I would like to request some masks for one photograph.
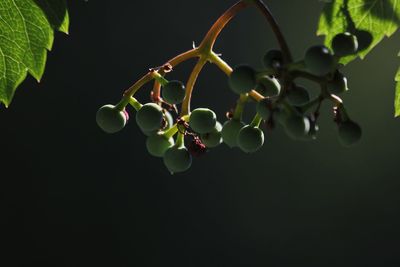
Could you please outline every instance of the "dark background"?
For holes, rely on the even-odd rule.
[[[71,28],[69,37],[57,33],[55,45],[49,56],[45,76],[39,85],[30,77],[21,85],[10,108],[0,110],[1,222],[0,242],[6,247],[1,250],[0,266],[235,266],[400,266],[400,208],[400,180],[398,166],[400,122],[393,118],[394,75],[397,65],[398,36],[386,41],[363,61],[357,60],[346,68],[352,90],[344,96],[351,116],[363,126],[364,134],[360,144],[348,150],[338,143],[329,104],[324,106],[319,140],[309,143],[293,142],[279,129],[267,134],[265,146],[260,152],[249,155],[223,145],[194,162],[192,167],[187,173],[171,176],[160,160],[147,155],[144,138],[132,119],[126,130],[114,135],[106,135],[99,130],[94,120],[96,109],[105,103],[117,103],[123,91],[151,67],[160,65],[172,56],[191,48],[193,41],[199,42],[211,24],[233,1],[198,0],[140,1],[70,1]],[[268,26],[256,10],[247,10],[238,16],[223,33],[216,48],[231,65],[246,62],[261,67],[260,59],[266,50],[277,46]],[[318,1],[269,0],[271,7],[281,24],[296,58],[301,58],[306,48],[323,40],[315,36],[317,22],[323,3]],[[212,107],[221,119],[236,99],[227,87],[225,76],[214,66],[208,66],[201,76],[194,95],[193,106]],[[184,80],[193,63],[187,63],[170,76]],[[143,101],[148,101],[148,86],[138,96]]]

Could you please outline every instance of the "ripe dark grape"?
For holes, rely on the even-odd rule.
[[[235,93],[240,94],[247,93],[256,87],[256,75],[254,69],[251,67],[246,65],[242,65],[235,68],[229,77],[229,83],[230,87]]]
[[[116,109],[114,105],[105,105],[103,106],[97,111],[96,116],[96,121],[98,125],[104,132],[109,133],[115,133],[123,129],[125,126],[127,122],[127,116],[124,111],[120,111]]]
[[[281,51],[273,49],[273,50],[268,51],[264,56],[263,59],[263,63],[265,67],[270,68],[276,69],[281,67],[283,64],[283,55]]]
[[[223,142],[232,148],[237,146],[237,137],[240,130],[245,126],[243,122],[239,121],[239,120],[232,119],[227,121],[226,121],[223,126],[221,133],[222,134]]]
[[[336,71],[332,80],[333,81],[328,82],[327,85],[327,89],[330,94],[334,94],[337,95],[342,93],[348,90],[346,77],[344,77],[344,75],[338,71]]]
[[[305,55],[305,63],[307,68],[314,74],[322,76],[327,74],[333,71],[335,67],[335,60],[331,52],[327,47],[320,45],[316,46],[314,46],[308,49]]]
[[[222,142],[222,135],[221,133],[222,129],[222,125],[218,122],[217,122],[215,127],[214,130],[209,133],[203,134],[201,134],[201,140],[202,142],[206,147],[211,148],[215,147],[221,144]]]
[[[308,92],[304,87],[298,86],[294,86],[287,94],[287,99],[290,104],[294,106],[300,106],[306,104],[310,101],[310,97]]]
[[[178,104],[182,102],[185,96],[185,87],[183,83],[179,81],[175,80],[171,81],[169,81],[163,88],[162,92],[162,96],[165,101],[171,104]]]
[[[148,103],[144,105],[137,111],[136,116],[136,121],[138,125],[143,132],[149,132],[158,130],[161,128],[163,120],[163,113],[162,108],[158,105],[154,103]]]
[[[256,109],[257,113],[261,116],[263,120],[269,120],[269,119],[271,115],[271,101],[267,98],[265,98],[263,99],[257,103]]]
[[[202,134],[212,132],[215,127],[217,120],[216,114],[211,110],[210,109],[202,108],[197,108],[191,112],[189,120],[189,125],[193,131],[199,134]]]
[[[285,128],[287,135],[293,139],[298,139],[304,137],[310,130],[310,122],[308,118],[300,115],[291,115],[286,119],[285,124]]]
[[[332,48],[334,52],[337,56],[341,57],[354,54],[358,51],[358,46],[357,37],[347,32],[343,33],[341,33],[336,35],[332,40]]]
[[[366,49],[372,44],[373,38],[372,34],[370,32],[363,30],[357,30],[355,33],[356,38],[357,36],[358,46],[358,51],[362,51]]]
[[[339,139],[341,143],[345,146],[350,146],[358,142],[361,138],[362,134],[362,130],[360,126],[356,123],[352,121],[348,120],[347,121],[339,123],[338,128]]]
[[[255,88],[257,92],[258,92],[264,96],[275,96],[279,94],[281,89],[281,87],[279,81],[275,78],[265,75],[258,79],[258,82],[256,88]]]
[[[174,146],[170,148],[164,153],[163,160],[165,165],[172,174],[175,173],[183,172],[189,169],[192,163],[192,157],[188,150],[184,147],[185,146],[179,147]]]
[[[255,152],[261,148],[264,143],[264,134],[262,130],[257,127],[254,127],[250,125],[247,125],[242,128],[239,132],[237,138],[237,143],[240,149],[246,153],[250,153]]]

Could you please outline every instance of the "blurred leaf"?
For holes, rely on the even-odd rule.
[[[395,79],[397,83],[396,85],[395,102],[395,115],[396,117],[400,116],[400,68],[399,68],[396,75]]]
[[[67,33],[69,24],[69,19],[65,0],[0,0],[0,102],[3,102],[7,107],[10,103],[16,89],[25,78],[28,71],[38,82],[43,75],[48,50],[52,48],[54,36],[54,30],[58,30]]]

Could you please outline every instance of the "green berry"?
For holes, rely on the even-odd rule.
[[[267,75],[260,77],[259,79],[256,88],[255,88],[257,92],[258,92],[264,96],[274,96],[279,95],[281,88],[281,86],[279,82],[276,78],[271,77]]]
[[[215,147],[221,144],[223,140],[222,139],[222,135],[221,133],[222,129],[222,125],[218,122],[217,122],[215,127],[214,130],[209,133],[203,134],[202,133],[200,137],[202,142],[206,147],[211,148]]]
[[[257,103],[256,110],[259,115],[264,119],[262,120],[269,120],[269,119],[271,115],[271,101],[267,98],[265,98],[263,99]]]
[[[193,131],[199,134],[208,133],[213,131],[216,125],[217,119],[216,115],[212,110],[204,108],[197,108],[191,112],[189,120],[189,125]]]
[[[330,94],[338,95],[348,90],[347,83],[347,79],[343,74],[338,71],[336,71],[333,78],[330,82],[327,83],[327,89]]]
[[[285,128],[287,135],[293,139],[298,139],[302,138],[306,135],[307,135],[310,130],[310,122],[308,118],[304,116],[296,115],[292,115],[287,118],[285,122]]]
[[[355,33],[358,43],[358,51],[362,51],[368,48],[371,44],[373,40],[373,37],[370,32],[363,30],[357,30]]]
[[[350,146],[358,142],[361,138],[362,134],[362,130],[360,126],[356,123],[352,121],[348,120],[347,121],[340,123],[339,122],[338,129],[339,139],[341,143],[345,146]]]
[[[172,174],[175,173],[183,172],[189,169],[192,163],[192,157],[189,152],[184,146],[180,147],[178,147],[174,146],[170,148],[164,153],[163,160],[165,165]]]
[[[247,125],[242,128],[239,132],[237,138],[237,143],[240,149],[247,153],[250,153],[255,152],[261,148],[264,143],[264,134],[262,130],[257,127],[254,127],[250,125]]]
[[[290,104],[294,106],[301,106],[306,104],[310,101],[310,97],[308,92],[304,87],[298,86],[294,86],[287,94],[287,99]]]
[[[151,131],[147,131],[143,132],[146,136],[150,136],[156,134],[161,130],[166,130],[170,128],[174,125],[174,119],[170,112],[169,112],[166,110],[164,110],[163,113],[163,120],[161,124],[161,129],[159,129]]]
[[[272,115],[273,121],[276,122],[277,122],[283,126],[285,126],[285,123],[287,119],[290,115],[290,114],[286,109],[282,107],[277,107],[279,108],[274,109]]]
[[[163,117],[164,116],[162,108],[158,105],[154,103],[148,103],[144,105],[137,111],[136,116],[136,121],[138,125],[143,132],[147,132],[156,131],[160,129],[162,127]]]
[[[173,137],[168,139],[163,133],[156,133],[156,134],[149,136],[146,141],[146,147],[150,155],[157,157],[163,157],[163,156],[166,151],[167,150],[174,145],[174,141]]]
[[[337,56],[341,57],[354,54],[358,51],[358,46],[357,37],[353,35],[348,32],[344,32],[346,33],[341,33],[336,35],[332,40],[332,48],[334,52]]]
[[[171,81],[169,81],[163,88],[162,92],[162,96],[165,101],[171,104],[178,104],[182,102],[185,96],[185,87],[183,83],[179,81],[175,80]]]
[[[312,141],[317,139],[317,135],[319,130],[319,126],[314,123],[311,123],[310,121],[310,131],[305,135],[297,139],[299,139],[303,141]]]
[[[230,87],[235,93],[240,94],[248,93],[250,91],[255,88],[256,84],[256,75],[254,69],[251,67],[246,65],[242,65],[235,68],[229,77],[229,83]]]
[[[281,67],[283,64],[283,55],[281,51],[273,49],[273,50],[268,51],[264,56],[263,59],[263,63],[265,67],[275,69]]]
[[[239,120],[232,119],[227,121],[226,121],[223,126],[221,133],[222,134],[223,142],[232,148],[237,146],[237,137],[240,130],[245,126],[243,122],[239,121]]]
[[[324,46],[318,45],[319,46],[314,46],[308,49],[305,55],[305,63],[307,68],[313,73],[317,75],[323,76],[333,71],[336,66],[334,57],[333,56],[331,52],[328,48]]]
[[[98,125],[104,132],[109,133],[115,133],[123,129],[127,122],[127,117],[124,111],[120,111],[116,109],[114,105],[105,105],[103,106],[97,111],[96,116],[96,121]]]

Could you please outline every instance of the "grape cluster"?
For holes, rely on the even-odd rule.
[[[237,103],[233,109],[227,113],[227,121],[220,123],[215,112],[207,108],[197,108],[182,117],[178,112],[178,106],[184,101],[187,91],[183,83],[176,80],[167,81],[164,77],[159,81],[162,85],[160,97],[152,102],[143,105],[131,96],[130,103],[136,110],[136,124],[147,137],[146,146],[150,155],[162,158],[165,165],[171,173],[184,172],[190,168],[193,158],[202,155],[210,149],[224,143],[231,148],[236,147],[247,153],[252,153],[257,151],[263,146],[265,138],[265,130],[269,131],[278,125],[282,126],[289,137],[296,140],[315,140],[319,130],[318,121],[321,104],[326,100],[334,101],[333,115],[338,131],[338,138],[343,145],[349,146],[358,142],[361,137],[361,127],[348,116],[342,101],[337,95],[341,94],[348,90],[346,77],[341,72],[340,58],[357,53],[358,49],[357,37],[349,33],[344,33],[336,35],[332,42],[332,50],[322,45],[313,46],[305,52],[304,60],[292,63],[285,62],[283,53],[279,50],[269,50],[263,58],[263,68],[259,70],[247,65],[240,65],[234,68],[228,78],[228,84],[232,91],[239,96]],[[101,129],[108,133],[114,133],[120,131],[126,124],[129,118],[124,106],[105,105],[98,110],[96,120]],[[311,80],[320,86],[320,94],[312,100],[309,91],[298,82],[299,78]],[[244,122],[242,116],[245,105],[253,103],[256,99],[256,113],[252,121],[248,123]]]

